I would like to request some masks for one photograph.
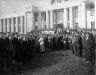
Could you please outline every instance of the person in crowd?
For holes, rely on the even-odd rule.
[[[69,37],[69,48],[72,52],[73,55],[74,53],[72,41],[72,33]]]
[[[40,43],[38,41],[40,37],[38,36],[37,35],[35,42],[36,46],[35,44],[35,52],[38,53],[40,52]]]
[[[95,59],[96,40],[96,33],[95,31],[82,29],[82,31],[79,31],[75,29],[68,30],[71,32],[69,33],[67,29],[64,29],[64,33],[62,30],[62,33],[48,34],[44,34],[44,37],[42,33],[41,35],[42,30],[33,31],[29,32],[26,34],[10,33],[0,33],[0,70],[5,68],[5,61],[7,62],[6,64],[7,66],[12,63],[16,65],[18,63],[22,63],[20,62],[25,63],[29,61],[27,60],[31,60],[33,56],[33,54],[40,52],[46,52],[48,49],[53,50],[62,50],[63,47],[65,51],[69,49],[69,45],[70,43],[70,50],[72,50],[72,53],[76,55],[79,58],[81,58],[87,61],[88,62],[93,62]],[[69,38],[70,36],[70,40]]]
[[[48,43],[49,45],[48,40],[48,36],[46,34],[44,37],[44,41],[45,51],[49,50],[48,49]]]
[[[13,59],[14,59],[13,63],[17,63],[18,62],[19,52],[19,46],[18,48],[19,44],[18,35],[19,34],[15,33],[15,36],[12,41],[13,47]]]
[[[5,66],[6,67],[8,67],[11,61],[9,58],[10,58],[10,52],[11,54],[10,47],[10,42],[9,37],[9,33],[5,34],[4,32],[4,36],[2,40],[3,40],[3,48],[4,60],[4,66],[3,64],[5,70]],[[9,62],[6,62],[7,61]],[[5,65],[6,63],[6,66]]]
[[[27,41],[26,34],[23,38],[22,45],[22,51],[23,49],[22,58],[22,62],[25,63],[27,62]]]
[[[77,54],[78,58],[82,57],[82,39],[80,33],[81,32],[76,32],[76,36],[77,40],[76,38],[76,44]]]
[[[67,50],[69,46],[68,39],[69,41],[68,36],[67,34],[66,34],[63,40],[64,42],[64,50]]]
[[[82,39],[83,51],[83,55],[85,61],[86,59],[86,52],[85,47],[86,35],[86,31],[84,30],[82,30],[82,36],[81,34]]]
[[[76,38],[77,40],[75,33],[73,33],[72,37],[73,35],[72,39],[73,49],[75,56],[77,56],[77,52],[76,45]]]
[[[93,29],[90,34],[91,34],[91,37],[94,43],[91,51],[91,55],[92,63],[95,59],[95,36],[96,38],[95,33]]]
[[[3,46],[3,33],[0,33],[0,71],[3,70],[4,66],[4,59]]]
[[[28,59],[31,59],[32,58],[34,46],[33,47],[34,43],[34,42],[32,38],[31,37],[30,35],[28,38]]]
[[[44,41],[43,35],[41,35],[40,39],[38,41],[40,44],[40,52],[45,52]]]
[[[93,40],[90,33],[88,31],[86,34],[85,44],[86,56],[87,63],[90,62],[92,62],[92,57],[91,59],[92,53],[91,54],[92,49],[93,45],[94,45],[94,41]]]
[[[54,33],[53,38],[53,42],[52,47],[53,45],[53,50],[57,49],[56,48],[56,41],[55,40],[56,38]]]
[[[48,39],[49,50],[52,50],[52,38],[51,34],[49,34]]]

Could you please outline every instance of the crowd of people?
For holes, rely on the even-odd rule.
[[[78,31],[73,34],[72,41],[72,45],[71,49],[74,55],[75,54],[78,58],[82,58],[82,56],[84,60],[86,60],[87,64],[89,62],[93,62],[95,59],[95,53],[96,39],[96,34],[95,30],[81,30],[83,31]]]
[[[39,31],[37,32],[38,31],[34,32],[31,32],[27,34],[10,33],[0,33],[0,68],[1,70],[6,68],[7,66],[7,69],[10,63],[16,64],[17,63],[21,63],[19,64],[25,63],[32,59],[32,58],[35,52],[36,53],[47,52],[49,50],[71,50],[73,54],[74,54],[79,58],[83,57],[86,62],[93,62],[91,61],[95,60],[95,49],[96,37],[95,30],[90,30],[82,29],[84,30],[79,29],[77,30],[68,30],[68,33],[67,30],[62,33],[60,32],[56,32],[53,34],[43,34]]]

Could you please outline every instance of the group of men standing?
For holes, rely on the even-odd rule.
[[[83,31],[77,30],[79,31],[75,31],[72,36],[73,36],[72,39],[72,48],[71,49],[74,55],[75,53],[76,57],[77,55],[79,59],[80,58],[83,57],[84,59],[85,61],[86,59],[87,64],[89,62],[93,62],[95,59],[95,52],[96,40],[95,36],[96,37],[95,31],[89,30],[81,30]]]
[[[33,36],[22,35],[24,34],[20,35],[17,33],[14,34],[13,32],[13,34],[9,33],[4,34],[6,33],[1,33],[0,36],[0,69],[2,70],[8,68],[11,63],[15,64],[20,63],[25,63],[32,58],[33,54],[34,44],[34,38],[31,37]]]
[[[96,34],[92,33],[95,31],[84,30],[80,31],[81,30],[74,30],[69,32],[56,34],[48,34],[34,33],[31,32],[27,34],[10,33],[0,33],[0,69],[4,69],[4,68],[9,66],[11,62],[12,63],[25,63],[30,60],[31,60],[32,56],[33,58],[34,53],[43,52],[45,52],[49,50],[61,50],[59,49],[68,50],[68,49],[72,50],[73,54],[75,54],[79,58],[84,57],[84,61],[85,60],[92,62],[95,57],[95,46]]]

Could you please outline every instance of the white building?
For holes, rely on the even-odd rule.
[[[96,20],[95,17],[96,17],[95,13],[96,9],[95,4],[96,6],[96,1],[90,0],[51,0],[50,5],[45,7],[40,7],[30,6],[26,7],[24,12],[18,13],[13,13],[9,15],[4,15],[4,16],[0,18],[0,32],[16,32],[24,34],[23,33],[27,34],[26,33],[31,31],[32,30],[40,29],[55,28],[61,28],[59,27],[68,28],[66,27],[72,28],[72,29],[76,27],[85,28],[96,28],[96,23],[95,25]]]

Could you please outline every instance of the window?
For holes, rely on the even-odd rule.
[[[61,3],[61,0],[59,0],[59,3]]]
[[[18,24],[20,24],[20,20],[21,21],[19,16],[18,19]]]
[[[76,9],[75,12],[75,18],[78,18],[78,9]]]
[[[93,22],[95,21],[91,22],[91,29],[94,29],[95,27],[95,22]]]
[[[67,1],[69,0],[64,0],[64,2]]]
[[[14,16],[13,21],[14,19],[14,24],[16,24],[16,18]]]
[[[94,9],[95,8],[91,7],[91,16],[94,16]]]
[[[68,22],[69,20],[69,8],[67,11],[68,17]]]
[[[36,15],[35,18],[35,22],[39,21],[38,20],[38,15]]]
[[[5,19],[5,28],[7,32],[7,19]]]
[[[3,33],[3,19],[1,19],[2,31]]]
[[[9,23],[11,26],[12,21],[10,17],[9,22],[11,23]]]
[[[7,19],[5,19],[5,25],[7,25]]]
[[[52,0],[51,4],[60,3],[64,0]],[[67,1],[69,0],[65,0],[63,1]]]

